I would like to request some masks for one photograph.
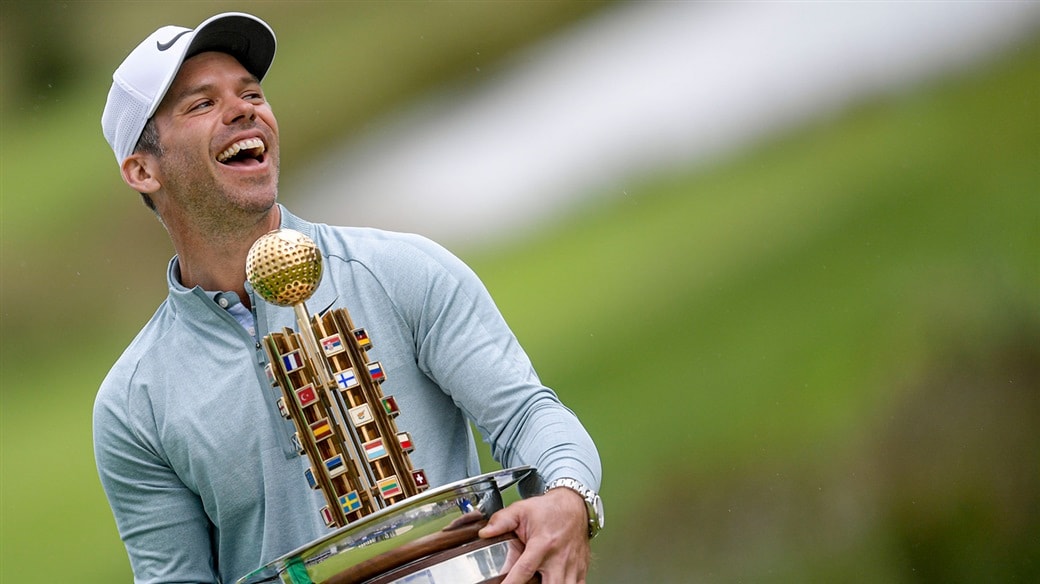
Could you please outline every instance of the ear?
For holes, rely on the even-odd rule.
[[[124,182],[131,188],[139,193],[152,194],[162,188],[157,173],[158,165],[154,156],[146,153],[134,153],[124,160],[121,166],[121,172]]]

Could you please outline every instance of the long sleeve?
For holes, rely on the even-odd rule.
[[[521,485],[525,496],[541,492],[541,482],[569,476],[597,489],[600,482],[600,460],[593,441],[575,415],[561,403],[556,393],[541,383],[529,359],[505,321],[482,282],[462,261],[440,246],[420,236],[370,231],[352,231],[351,243],[362,250],[350,256],[351,262],[363,265],[352,267],[351,287],[365,290],[344,301],[349,304],[384,293],[393,305],[394,316],[410,334],[410,366],[418,368],[474,424],[491,447],[493,456],[506,467],[527,464],[537,467],[539,475]],[[441,408],[439,413],[408,421],[430,434],[445,424],[446,408]],[[374,334],[378,349],[386,345]],[[388,321],[389,317],[371,317],[377,322]],[[369,243],[358,247],[357,240]]]
[[[455,402],[474,420],[478,429],[491,446],[493,457],[504,465],[532,464],[545,482],[564,477],[576,478],[596,489],[599,485],[601,468],[595,445],[575,415],[560,402],[556,393],[541,383],[530,361],[485,288],[469,268],[453,256],[434,247],[435,258],[444,271],[432,276],[420,328],[422,340],[418,358],[435,381],[450,392]],[[525,483],[525,495],[541,491],[541,484]]]
[[[99,394],[94,410],[94,450],[99,474],[129,556],[137,584],[154,584],[168,582],[210,583],[218,581],[213,564],[209,525],[200,498],[186,487],[159,452],[149,436],[155,432],[136,423],[149,418],[145,403],[132,404],[131,394],[114,379],[109,378]]]

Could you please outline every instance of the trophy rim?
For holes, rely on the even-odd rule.
[[[379,510],[293,550],[273,560],[236,580],[236,584],[259,584],[276,581],[294,559],[300,559],[309,552],[321,548],[335,540],[347,537],[353,533],[358,532],[390,515],[401,513],[411,507],[421,505],[446,493],[482,483],[491,482],[500,493],[529,475],[535,469],[531,465],[522,465],[489,472],[452,482],[435,488],[431,488],[397,503]]]

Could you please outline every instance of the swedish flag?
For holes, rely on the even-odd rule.
[[[344,496],[339,497],[339,501],[345,513],[349,513],[361,508],[361,504],[358,495],[356,491],[352,491]]]

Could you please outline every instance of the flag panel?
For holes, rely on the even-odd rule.
[[[393,396],[387,396],[381,399],[386,414],[391,416],[395,416],[399,413],[399,409],[396,400]]]
[[[348,369],[334,373],[334,378],[337,384],[340,389],[350,389],[358,386],[358,381],[352,368],[348,368]]]
[[[359,348],[366,351],[372,349],[372,344],[367,332],[364,328],[358,328],[352,331]]]
[[[333,430],[329,421],[327,418],[323,418],[309,425],[316,442],[327,439],[333,435]]]
[[[352,491],[340,497],[339,496],[339,501],[345,513],[350,513],[361,508],[361,503],[357,491]]]
[[[410,434],[406,432],[402,432],[397,434],[398,441],[402,448],[406,452],[410,452],[414,450],[414,446]]]
[[[314,403],[318,400],[318,396],[313,385],[312,384],[308,384],[296,390],[296,394],[301,407],[305,407]]]
[[[375,361],[367,364],[368,370],[374,382],[381,383],[385,381],[386,377],[380,362]]]
[[[331,356],[345,350],[341,336],[337,333],[321,339],[320,342],[323,350],[326,356]]]
[[[377,483],[381,496],[385,499],[389,499],[404,493],[395,474],[389,477],[378,481]]]
[[[334,520],[331,512],[328,506],[323,506],[320,511],[320,513],[324,522],[327,527],[334,527]]]
[[[372,422],[374,419],[369,404],[365,403],[348,410],[349,415],[355,427],[359,427],[365,424]]]
[[[423,489],[429,486],[425,473],[423,469],[414,469],[412,472],[412,476],[415,483],[418,488]]]
[[[382,438],[378,438],[363,444],[367,459],[370,461],[374,461],[388,455],[387,451],[384,445]]]
[[[335,476],[345,471],[346,467],[343,456],[342,454],[338,454],[324,461],[330,477]]]
[[[283,367],[287,373],[303,368],[303,360],[299,350],[295,350],[289,353],[281,355]]]

